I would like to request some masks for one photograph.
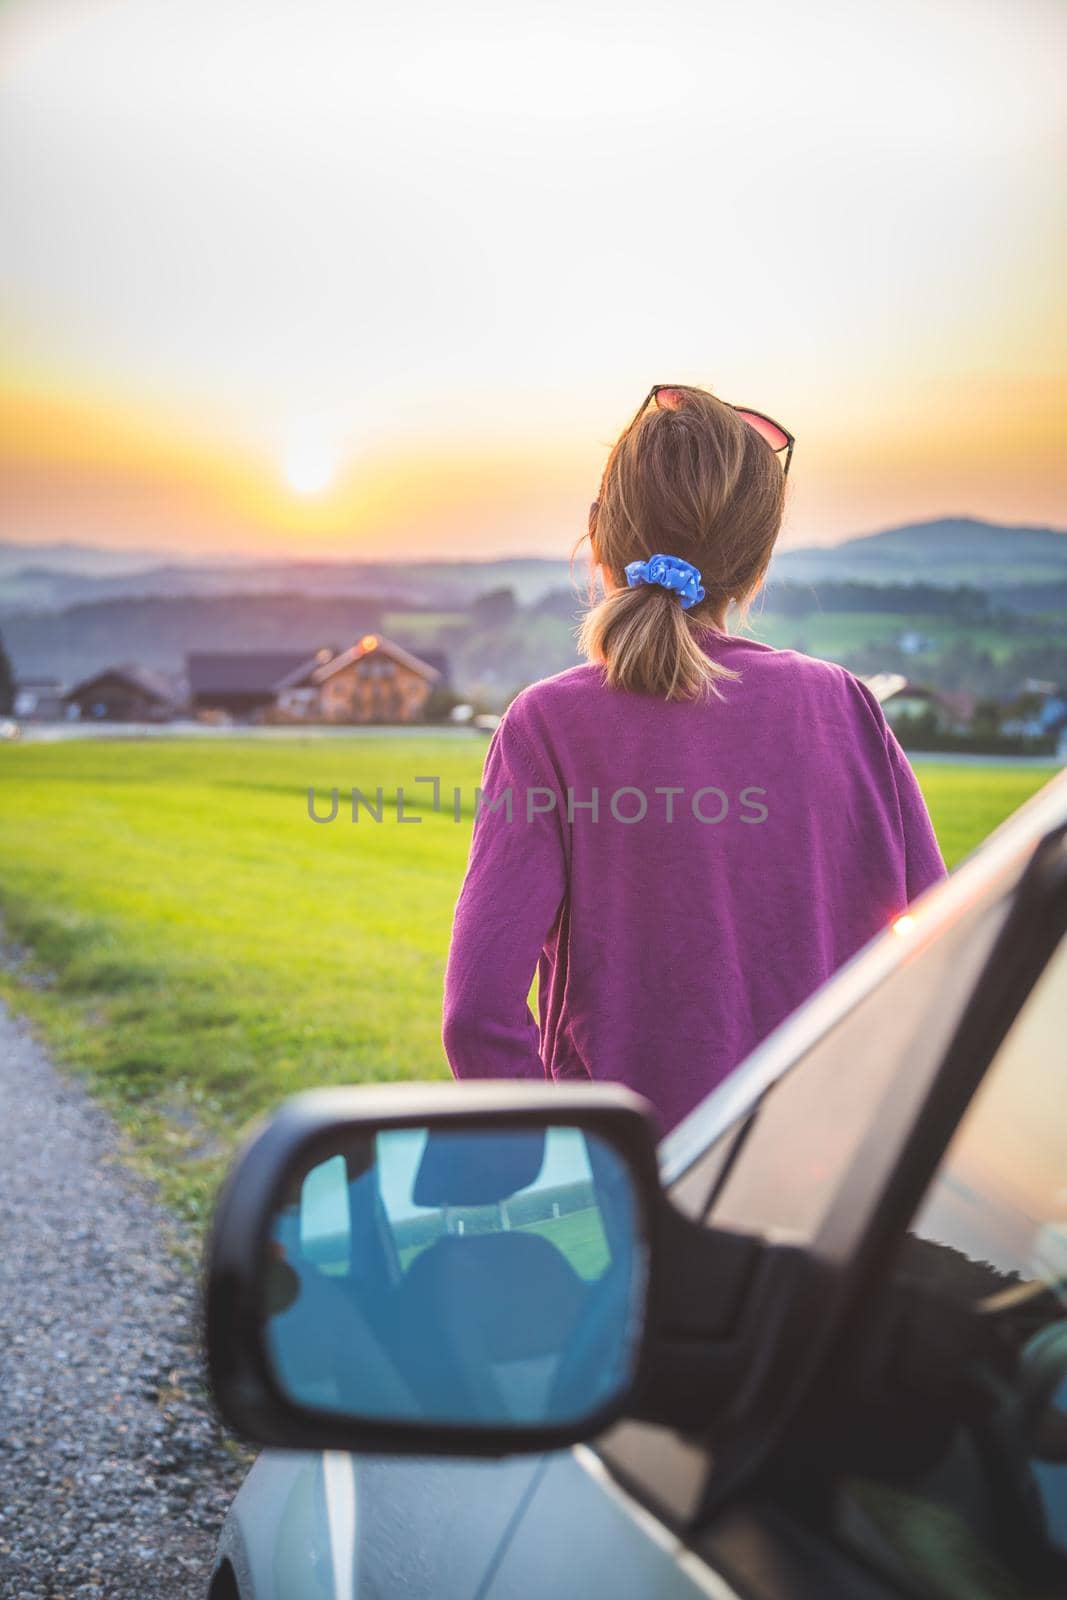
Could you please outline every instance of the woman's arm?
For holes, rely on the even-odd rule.
[[[908,903],[914,900],[933,884],[947,876],[946,868],[921,789],[907,757],[885,715],[881,705],[868,685],[849,672],[845,676],[866,705],[868,715],[867,728],[871,738],[876,733],[886,757],[900,821]]]
[[[899,803],[904,836],[907,889],[909,903],[934,884],[948,875],[924,798],[913,770],[893,731],[887,724],[887,747],[893,769]]]
[[[456,908],[445,978],[443,1017],[443,1045],[455,1078],[542,1078],[545,1071],[539,1053],[539,1029],[526,1001],[540,952],[558,916],[566,890],[567,868],[559,792],[518,728],[520,713],[516,702],[498,726],[487,753],[467,870]]]

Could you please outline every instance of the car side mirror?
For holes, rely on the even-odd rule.
[[[625,1412],[642,1383],[655,1270],[653,1242],[664,1201],[657,1174],[654,1121],[646,1102],[616,1086],[463,1083],[319,1091],[294,1098],[245,1148],[223,1190],[209,1248],[206,1302],[209,1373],[219,1411],[237,1431],[258,1442],[293,1447],[472,1454],[556,1448],[597,1433]]]

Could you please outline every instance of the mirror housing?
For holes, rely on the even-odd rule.
[[[254,1442],[283,1448],[403,1454],[497,1455],[557,1449],[597,1435],[625,1415],[692,1426],[717,1389],[709,1341],[731,1328],[758,1251],[755,1240],[709,1231],[679,1214],[663,1193],[658,1175],[654,1113],[644,1100],[617,1085],[466,1081],[313,1091],[293,1098],[248,1140],[222,1190],[208,1247],[204,1301],[209,1381],[219,1411],[229,1427]]]

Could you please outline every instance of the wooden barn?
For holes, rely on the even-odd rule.
[[[278,686],[275,715],[280,720],[304,720],[334,723],[405,723],[423,720],[429,695],[442,676],[440,670],[379,634],[367,634],[350,648],[321,663],[298,669]]]

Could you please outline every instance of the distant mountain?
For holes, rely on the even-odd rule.
[[[568,582],[568,563],[548,558],[513,558],[482,562],[279,562],[245,561],[231,565],[166,563],[120,570],[92,572],[53,567],[39,561],[6,572],[0,562],[0,616],[25,611],[55,610],[72,605],[120,598],[149,597],[216,596],[222,594],[302,594],[310,597],[346,595],[361,598],[404,597],[410,604],[448,608],[467,606],[477,595],[496,587],[512,587],[520,604],[532,603]]]
[[[832,546],[781,551],[773,560],[769,579],[816,584],[820,581],[859,581],[885,583],[925,582],[947,586],[967,584],[986,589],[1067,581],[1067,531],[1044,527],[999,524],[974,518],[942,518],[892,528]]]
[[[414,605],[447,609],[467,606],[479,594],[495,587],[512,587],[520,605],[534,604],[551,592],[569,587],[569,565],[563,560],[524,558],[456,562],[291,561],[235,556],[204,561],[151,550],[132,551],[73,544],[34,546],[0,542],[0,616],[26,610],[44,611],[111,598],[205,596],[228,594],[294,594],[371,598],[402,594]],[[1067,582],[1067,532],[1048,527],[1012,526],[966,517],[936,519],[883,530],[835,545],[782,550],[772,561],[770,579],[806,584],[841,582],[968,584],[994,590]]]

